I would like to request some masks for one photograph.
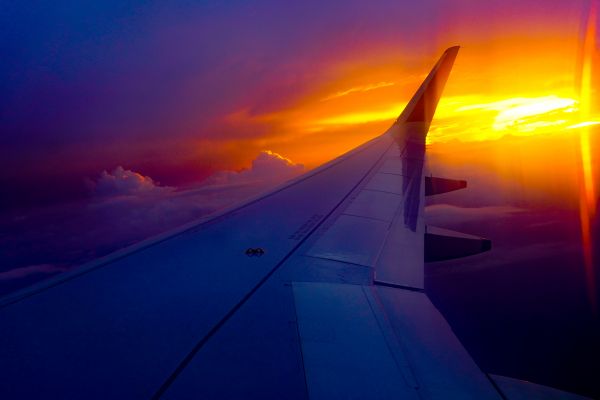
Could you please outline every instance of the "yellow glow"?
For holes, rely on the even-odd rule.
[[[404,107],[404,104],[400,104],[384,110],[367,112],[362,112],[338,115],[316,121],[315,120],[315,125],[349,125],[362,124],[375,121],[383,121],[387,120],[391,121],[398,116]]]
[[[575,128],[577,105],[577,100],[570,98],[561,97],[554,95],[535,97],[520,97],[498,100],[491,97],[479,96],[457,96],[443,99],[438,108],[429,139],[429,143],[458,139],[462,141],[475,141],[496,139],[507,134],[530,134],[542,133],[569,125]],[[327,126],[356,125],[379,121],[393,121],[400,113],[404,107],[405,103],[395,103],[384,109],[335,115],[314,121],[309,121],[311,131],[323,131]],[[471,131],[467,128],[476,123],[479,128]],[[465,124],[453,123],[458,119],[469,122]]]
[[[428,137],[428,143],[447,142],[451,140],[472,141],[495,140],[507,135],[520,136],[529,136],[554,132],[577,122],[578,102],[567,94],[565,96],[551,95],[526,97],[522,96],[510,98],[500,99],[490,96],[466,96],[446,99],[442,98]]]
[[[547,96],[547,97],[531,99],[513,99],[512,104],[506,104],[500,111],[494,120],[493,129],[498,130],[506,129],[511,126],[518,125],[520,121],[531,117],[549,113],[556,110],[566,110],[574,106],[576,101],[572,99],[559,98],[555,96]],[[543,126],[551,125],[553,121],[541,121],[546,123]],[[515,105],[514,100],[519,100]],[[530,130],[526,126],[525,130]]]
[[[588,127],[600,124],[600,121],[583,121],[585,122],[581,122],[574,125],[568,126],[567,129],[576,129],[586,127]]]

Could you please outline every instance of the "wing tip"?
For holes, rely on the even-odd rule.
[[[451,57],[452,57],[453,61],[455,59],[460,49],[460,45],[456,45],[448,48],[444,51],[444,58]]]
[[[431,123],[438,102],[460,48],[460,46],[456,45],[446,49],[427,77],[423,82],[405,109],[395,122],[423,122],[427,124]]]

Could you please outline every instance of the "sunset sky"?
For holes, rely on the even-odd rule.
[[[64,1],[33,5],[7,3],[2,5],[0,47],[4,60],[0,67],[0,102],[1,134],[0,183],[12,191],[0,201],[6,206],[42,204],[84,195],[83,179],[120,165],[170,185],[186,185],[204,178],[216,170],[245,168],[261,150],[270,150],[312,168],[383,131],[402,108],[441,51],[452,44],[463,46],[431,134],[431,142],[456,140],[494,140],[508,134],[540,134],[571,127],[577,123],[579,58],[586,1],[451,1],[429,0],[416,2],[389,1],[383,2],[181,2],[176,6],[164,6],[157,2],[102,2],[79,4]]]
[[[568,389],[600,395],[600,386],[583,372],[600,348],[577,348],[556,361],[576,372],[540,370],[542,346],[568,340],[589,344],[600,331],[598,320],[598,198],[600,191],[600,102],[594,88],[598,86],[597,5],[590,0],[273,1],[182,1],[171,3],[132,0],[83,2],[59,0],[51,2],[2,2],[0,12],[0,295],[206,214],[319,165],[382,133],[393,122],[442,52],[451,45],[462,46],[430,130],[427,173],[469,180],[469,189],[433,200],[428,208],[429,223],[491,237],[495,247],[490,254],[431,268],[429,284],[437,306],[453,318],[450,322],[482,365]],[[575,296],[565,314],[576,315],[578,329],[543,340],[524,340],[518,305],[509,299],[486,301],[484,283],[501,271],[513,271],[497,279],[499,298],[513,289],[514,277],[520,275],[523,293],[538,282],[541,272],[552,276],[543,286],[555,292],[528,299],[532,305],[543,297],[546,305],[559,307],[558,295]],[[450,282],[471,291],[479,303],[515,311],[503,329],[514,329],[511,345],[520,340],[529,363],[508,352],[486,353],[491,343],[474,336],[511,335],[500,329],[498,313],[485,328],[461,309],[474,310],[478,306],[448,286]],[[540,314],[533,331],[547,332],[547,314]]]

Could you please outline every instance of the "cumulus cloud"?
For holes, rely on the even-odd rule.
[[[267,150],[263,150],[252,162],[250,169],[244,169],[238,172],[232,171],[222,171],[215,174],[207,180],[207,184],[231,184],[251,182],[267,182],[280,181],[291,178],[298,175],[304,171],[304,165],[296,163],[274,152]]]
[[[152,178],[133,171],[124,169],[122,166],[118,166],[112,172],[102,171],[100,177],[95,181],[88,180],[88,185],[94,195],[103,196],[128,195],[161,194],[173,190],[171,187],[163,187],[154,182]]]
[[[276,153],[267,150],[259,153],[252,163],[250,168],[239,171],[221,171],[214,174],[206,180],[192,186],[181,188],[161,186],[150,177],[118,166],[111,172],[103,171],[98,179],[92,182],[93,200],[86,205],[86,213],[98,217],[97,229],[105,231],[101,236],[108,236],[118,243],[131,243],[180,225],[242,200],[256,194],[272,185],[278,184],[302,172],[304,167]]]

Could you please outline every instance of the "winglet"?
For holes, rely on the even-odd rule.
[[[458,52],[460,46],[455,46],[447,49],[433,68],[418,90],[398,118],[396,123],[409,122],[419,122],[426,123],[428,127],[431,122],[443,89],[448,78]]]

